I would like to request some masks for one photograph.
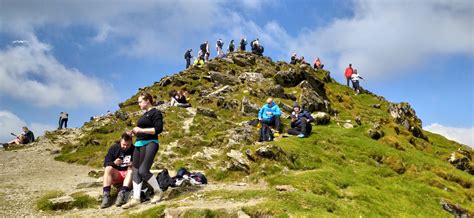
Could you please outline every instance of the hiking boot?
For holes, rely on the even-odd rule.
[[[159,191],[156,191],[153,196],[150,202],[150,203],[154,204],[160,201],[161,201],[163,193],[160,189]]]
[[[300,134],[296,137],[300,138],[304,138],[306,136],[304,134]]]
[[[125,204],[128,200],[130,196],[131,191],[123,191],[123,190],[119,192],[117,196],[116,203],[115,201],[115,206],[119,207]]]
[[[110,207],[112,204],[113,203],[111,198],[110,193],[104,193],[103,196],[101,206],[102,210],[104,208]]]
[[[121,206],[122,209],[128,209],[136,206],[140,204],[141,203],[140,199],[131,198],[127,203]]]

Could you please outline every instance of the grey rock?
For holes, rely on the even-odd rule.
[[[299,98],[299,101],[304,109],[310,112],[319,111],[326,111],[326,106],[324,100],[321,96],[318,95],[318,93],[311,89],[308,89],[304,88]]]
[[[244,171],[248,172],[249,168],[250,170],[249,163],[246,159],[244,159],[243,155],[240,151],[234,150],[229,151],[227,154],[228,159],[229,157],[230,163],[228,167],[229,170]]]
[[[345,128],[354,128],[354,126],[352,124],[348,123],[344,123],[343,126]]]
[[[74,201],[74,197],[73,199],[71,196],[62,196],[57,198],[49,199],[49,201],[53,206],[53,208],[60,209],[66,209],[70,207]]]
[[[282,160],[286,155],[284,151],[279,147],[274,145],[268,145],[259,148],[256,150],[256,154],[261,157],[268,159],[277,160]]]
[[[262,74],[253,72],[244,72],[238,77],[241,82],[254,83],[261,83],[265,81],[266,80],[263,76]]]
[[[369,137],[375,140],[377,140],[383,137],[384,135],[384,134],[383,130],[379,129],[369,129],[368,132]]]
[[[381,104],[371,104],[370,106],[374,108],[380,109],[381,108]]]
[[[235,76],[229,75],[214,71],[210,71],[212,72],[209,72],[211,80],[217,82],[220,84],[227,85],[234,85],[238,83],[239,82]]]
[[[297,190],[292,186],[290,185],[278,185],[276,187],[275,185],[275,189],[278,191],[283,192],[293,192]]]
[[[245,115],[257,115],[260,109],[258,105],[255,104],[250,102],[248,98],[245,96],[244,95],[242,102],[241,112]]]
[[[258,140],[258,131],[254,131],[256,130],[251,126],[245,123],[242,127],[238,127],[230,130],[228,131],[228,135],[229,141],[227,145],[229,147],[239,144],[250,144]]]
[[[98,182],[86,182],[82,183],[79,183],[76,187],[76,189],[90,188],[95,187],[101,187],[102,185],[102,183]]]
[[[201,115],[213,118],[217,118],[217,116],[215,112],[211,109],[202,107],[198,107],[197,110],[197,114],[201,114]]]
[[[330,115],[328,113],[322,112],[317,112],[312,114],[313,118],[315,119],[314,122],[317,125],[326,125],[330,123]]]
[[[239,108],[240,104],[237,100],[233,99],[227,100],[229,99],[222,98],[218,98],[217,102],[217,106],[221,108],[230,110],[231,109],[235,109]]]
[[[114,114],[117,119],[124,121],[130,118],[129,117],[129,116],[127,112],[121,111],[119,110],[114,113]]]
[[[299,84],[300,82],[304,80],[304,76],[300,73],[295,72],[291,71],[280,71],[278,72],[277,72],[274,78],[276,83],[284,87],[293,87]]]

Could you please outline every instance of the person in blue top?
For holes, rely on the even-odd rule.
[[[272,126],[279,132],[274,136],[278,136],[279,135],[276,135],[281,133],[281,128],[280,121],[281,111],[279,107],[276,103],[274,103],[272,98],[268,98],[265,105],[261,108],[258,114],[258,118],[261,123],[267,125]]]
[[[309,112],[305,111],[302,111],[300,107],[296,101],[293,106],[293,111],[291,115],[291,127],[288,131],[288,133],[292,135],[296,135],[300,138],[303,138],[307,136],[311,133],[312,129],[311,122],[315,120],[314,119]]]
[[[130,201],[122,206],[123,209],[127,209],[135,206],[141,203],[140,197],[143,181],[147,182],[154,190],[154,195],[150,203],[156,203],[161,200],[162,192],[155,175],[150,172],[150,170],[159,147],[158,136],[163,130],[163,118],[162,113],[153,107],[153,97],[148,93],[139,94],[138,103],[141,109],[146,111],[139,119],[137,123],[137,127],[134,127],[131,132],[132,136],[136,136],[135,147],[132,158],[133,159],[132,166],[132,176],[133,196]]]

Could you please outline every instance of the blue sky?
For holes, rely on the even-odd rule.
[[[70,126],[79,127],[90,117],[118,109],[118,103],[136,93],[138,88],[152,84],[163,76],[179,72],[184,66],[183,53],[188,48],[193,48],[196,54],[200,42],[207,40],[213,44],[219,38],[224,39],[226,47],[231,38],[237,41],[243,36],[249,40],[259,37],[265,48],[265,54],[275,60],[288,61],[290,54],[296,52],[310,61],[319,56],[336,81],[343,82],[343,70],[348,63],[352,64],[366,80],[361,85],[393,102],[409,102],[415,109],[425,128],[472,146],[474,142],[474,3],[468,0],[376,1],[365,0],[343,1],[338,0],[318,1],[303,0],[289,1],[266,0],[222,1],[201,0],[173,1],[85,1],[73,0],[60,2],[53,1],[0,0],[0,142],[8,140],[10,132],[17,132],[22,125],[28,125],[39,134],[45,130],[56,128],[59,111],[67,111],[70,115]]]

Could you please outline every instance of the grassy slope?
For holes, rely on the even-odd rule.
[[[340,112],[337,118],[333,117],[330,126],[314,126],[312,135],[306,139],[284,138],[271,143],[281,147],[288,155],[296,159],[292,162],[282,162],[260,159],[255,163],[251,163],[249,174],[224,170],[226,158],[225,153],[231,149],[225,147],[227,130],[234,127],[236,123],[254,118],[243,116],[233,110],[226,110],[218,108],[215,103],[203,104],[199,102],[198,91],[213,87],[211,83],[203,79],[209,69],[205,68],[193,68],[182,73],[178,77],[187,83],[180,87],[154,85],[145,89],[161,99],[167,99],[167,93],[172,89],[185,88],[193,93],[191,104],[213,108],[221,119],[213,119],[197,114],[188,134],[181,130],[182,120],[191,117],[183,108],[171,108],[165,112],[165,131],[160,138],[162,150],[171,142],[178,140],[178,147],[173,149],[177,156],[165,156],[161,154],[157,157],[158,167],[166,167],[174,169],[183,166],[205,170],[212,182],[245,181],[256,182],[260,179],[266,180],[271,186],[289,184],[296,188],[295,192],[278,192],[273,189],[243,192],[226,192],[216,191],[205,194],[208,199],[240,199],[265,198],[269,200],[253,207],[243,208],[249,214],[267,213],[275,215],[283,215],[287,214],[304,215],[312,214],[348,216],[361,215],[387,216],[399,215],[450,216],[439,204],[440,199],[445,199],[474,211],[473,197],[474,195],[472,175],[457,170],[445,161],[450,153],[461,146],[438,135],[424,132],[429,138],[429,143],[417,138],[410,144],[411,133],[394,123],[387,111],[389,103],[382,98],[373,95],[363,94],[355,96],[353,91],[342,85],[335,83],[327,83],[325,87],[327,95],[333,107]],[[115,120],[104,127],[92,121],[84,126],[91,128],[78,145],[65,145],[58,160],[87,164],[99,167],[108,146],[125,130],[131,128],[123,121]],[[266,59],[260,59],[258,64],[242,68],[236,65],[219,61],[219,72],[231,70],[239,72],[263,72],[267,69],[278,70],[275,64]],[[260,105],[265,101],[248,94],[244,90],[264,88],[265,84],[248,84],[239,86],[237,90],[227,95],[229,99],[241,100],[243,96]],[[219,148],[223,153],[210,162],[189,157],[206,147]],[[381,120],[386,123],[383,127],[386,136],[377,141],[370,139],[366,131]],[[344,129],[337,122],[341,120],[354,120],[355,116],[361,116],[363,124],[352,129]],[[121,110],[131,112],[137,111],[136,95],[125,102]],[[247,149],[254,151],[262,145],[249,144],[232,147],[243,152]],[[285,88],[286,93],[299,93],[298,88]],[[91,139],[99,140],[101,145],[91,145]],[[282,101],[291,105],[291,100],[277,98],[276,101]],[[326,72],[318,71],[315,75],[322,78]],[[370,107],[371,104],[382,104],[380,109]],[[291,66],[280,64],[279,69],[287,69]],[[398,136],[393,127],[399,127],[401,131]],[[136,121],[138,117],[132,117],[131,121]],[[193,80],[189,75],[195,75]],[[338,101],[339,96],[344,100]]]

